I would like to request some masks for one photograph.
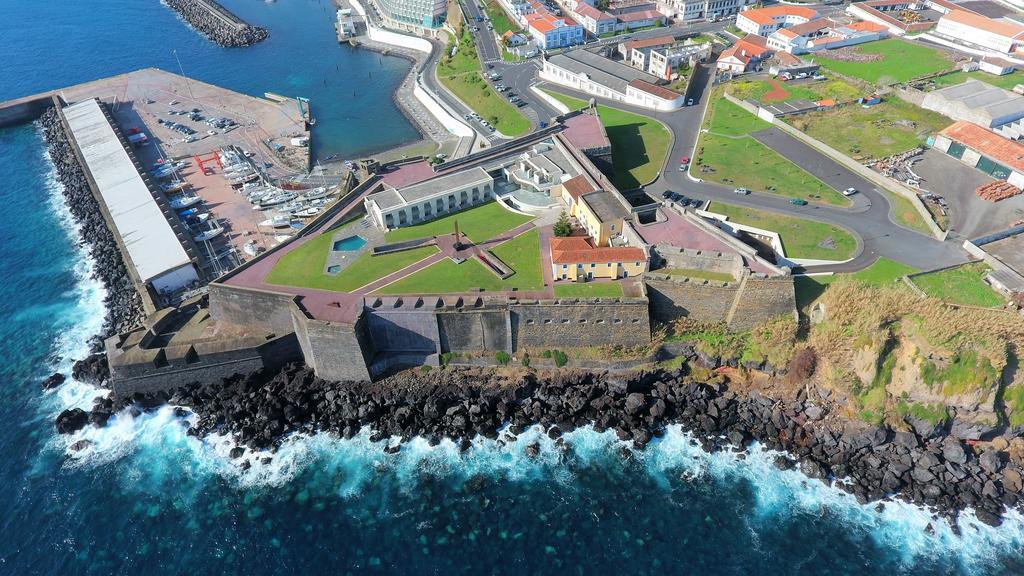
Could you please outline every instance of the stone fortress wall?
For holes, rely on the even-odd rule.
[[[724,322],[733,330],[747,330],[761,322],[782,316],[797,317],[794,282],[792,276],[770,277],[743,270],[739,280],[732,282],[702,280],[659,274],[655,271],[644,275],[650,301],[650,313],[657,321],[670,322],[685,317],[704,323]]]

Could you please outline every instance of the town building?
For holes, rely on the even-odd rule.
[[[481,168],[477,167],[469,170],[459,171],[401,188],[386,186],[384,190],[369,195],[364,201],[367,212],[378,227],[388,229],[398,228],[419,223],[490,201],[494,198],[494,178]]]
[[[669,35],[650,38],[631,40],[617,44],[617,50],[622,57],[623,61],[640,70],[646,70],[648,65],[648,56],[652,50],[661,47],[671,46],[677,42],[676,37]]]
[[[999,180],[1003,180],[1020,189],[1024,189],[1024,144],[1004,138],[996,133],[966,121],[958,121],[940,132],[935,138],[934,147]]]
[[[691,67],[711,56],[711,43],[689,43],[680,45],[659,48],[651,51],[648,60],[647,72],[666,81],[672,80],[678,76],[676,70],[683,65]]]
[[[345,38],[357,35],[357,27],[353,12],[351,9],[346,8],[337,10],[336,25],[336,29],[340,38]]]
[[[1024,26],[1004,20],[996,20],[967,10],[955,9],[942,16],[934,30],[936,35],[951,39],[961,44],[982,48],[1005,54],[1016,52],[1024,41]]]
[[[773,52],[768,47],[766,38],[757,35],[749,34],[721,52],[716,64],[718,70],[735,74],[739,74],[756,70],[762,61],[772,56]]]
[[[865,43],[881,39],[887,36],[887,27],[873,22],[861,21],[849,24],[843,24],[824,18],[777,30],[767,37],[767,46],[776,51],[781,51],[793,54],[804,54],[825,49],[833,49]]]
[[[1024,96],[991,85],[975,79],[970,79],[963,83],[936,90],[926,93],[920,107],[937,112],[955,120],[967,121],[995,131],[1013,139],[1020,138],[1024,120]]]
[[[584,28],[569,18],[554,15],[539,3],[534,3],[534,11],[524,16],[526,27],[540,49],[546,50],[566,47],[584,43]]]
[[[1016,68],[1015,64],[1004,59],[992,57],[987,57],[981,59],[978,63],[978,69],[981,71],[998,76],[1006,75],[1012,73]]]
[[[618,19],[611,14],[584,2],[578,3],[573,11],[578,17],[580,23],[591,35],[598,36],[613,33],[618,30]]]
[[[815,18],[818,14],[814,9],[804,6],[782,5],[776,5],[771,7],[750,9],[744,10],[736,15],[736,27],[746,33],[766,37],[779,29],[806,23]]]
[[[659,79],[647,73],[618,62],[610,60],[587,50],[579,49],[545,58],[540,75],[542,79],[598,97],[655,110],[668,111],[678,109],[684,105],[683,95],[656,85]]]
[[[745,7],[756,3],[756,0],[667,0],[659,4],[659,10],[668,17],[685,22],[692,22],[702,20],[714,21],[737,14]]]
[[[641,247],[624,246],[612,247],[608,246],[600,247],[593,244],[590,238],[579,236],[572,236],[561,238],[552,238],[550,246],[552,273],[556,280],[580,282],[602,279],[612,280],[640,276],[646,271],[648,260],[646,252]]]
[[[442,35],[447,12],[447,0],[373,0],[381,17],[387,27],[429,37],[437,37]]]

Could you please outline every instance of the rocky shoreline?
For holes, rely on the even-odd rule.
[[[211,8],[205,4],[209,3],[227,14],[231,14],[213,0],[205,0],[201,2],[194,0],[164,0],[165,4],[180,15],[188,23],[214,43],[224,47],[244,47],[258,43],[266,39],[269,35],[266,28],[253,26],[246,24],[241,27],[234,27],[227,24],[219,17],[211,12]]]
[[[109,229],[89,185],[85,172],[74,153],[70,142],[62,127],[56,109],[50,108],[39,119],[47,145],[49,156],[56,169],[65,203],[79,227],[80,237],[94,263],[93,273],[107,289],[104,304],[107,314],[103,331],[93,344],[93,349],[98,352],[104,338],[110,335],[128,331],[140,325],[145,316],[141,299],[125,265],[113,234]]]
[[[620,439],[642,449],[671,424],[679,424],[709,451],[746,449],[753,441],[788,454],[775,460],[780,469],[797,468],[810,478],[821,480],[854,495],[861,503],[898,499],[925,506],[950,519],[969,508],[985,523],[998,526],[1006,509],[1019,509],[1024,488],[1024,439],[999,439],[976,446],[939,431],[930,436],[872,426],[840,417],[825,393],[804,385],[791,400],[744,389],[721,373],[697,383],[685,371],[654,371],[626,376],[564,370],[552,371],[483,368],[410,371],[379,382],[330,382],[317,379],[310,368],[295,364],[273,373],[262,372],[184,388],[172,394],[98,399],[91,413],[75,409],[61,414],[57,424],[59,432],[71,433],[91,423],[101,427],[118,410],[142,411],[170,403],[182,417],[186,406],[199,417],[187,434],[202,437],[213,432],[228,432],[242,445],[232,451],[232,457],[242,456],[247,449],[273,452],[290,433],[326,432],[351,439],[364,425],[371,428],[386,453],[399,452],[401,443],[419,435],[434,443],[449,437],[467,450],[474,435],[506,441],[537,423],[567,451],[572,447],[558,438],[565,432],[591,424],[598,431],[613,430]],[[540,446],[530,445],[526,451],[535,455]]]

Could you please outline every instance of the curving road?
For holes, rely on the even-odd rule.
[[[692,198],[719,201],[838,225],[851,231],[858,240],[858,247],[854,258],[846,262],[832,265],[810,266],[796,270],[803,273],[851,272],[866,268],[882,255],[921,269],[929,269],[968,261],[968,255],[955,240],[942,241],[898,225],[890,217],[891,208],[887,198],[871,184],[822,154],[776,129],[770,129],[754,134],[756,138],[773,148],[784,150],[788,158],[839,190],[855,186],[860,192],[849,209],[812,203],[806,206],[794,206],[787,197],[755,192],[745,196],[734,193],[732,187],[698,180],[689,174],[678,170],[679,158],[693,156],[711,86],[712,72],[711,67],[701,66],[686,96],[694,99],[695,105],[666,114],[599,99],[601,103],[656,118],[665,124],[672,132],[674,140],[664,168],[656,180],[645,187],[653,198],[660,199],[662,191],[667,189],[682,193]],[[550,86],[555,90],[586,99],[591,96],[559,86]]]

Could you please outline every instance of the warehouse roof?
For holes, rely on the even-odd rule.
[[[642,80],[653,83],[657,81],[656,77],[621,63],[610,60],[599,55],[583,49],[578,49],[549,57],[548,61],[571,72],[578,74],[584,74],[592,80],[620,92],[625,94],[627,84],[634,80]]]
[[[389,189],[369,195],[367,199],[373,201],[382,209],[388,209],[398,206],[422,201],[452,190],[458,190],[473,186],[492,182],[493,178],[482,168],[478,166],[472,168],[433,178],[399,189]]]
[[[127,256],[142,282],[147,282],[191,262],[180,241],[124,147],[97,100],[91,99],[67,107],[63,110],[68,124],[81,151],[86,167],[94,180],[115,228],[127,251]]]
[[[1017,142],[1002,137],[991,131],[971,123],[963,121],[959,121],[944,129],[941,134],[966,146],[1018,172],[1024,173],[1024,146]]]

